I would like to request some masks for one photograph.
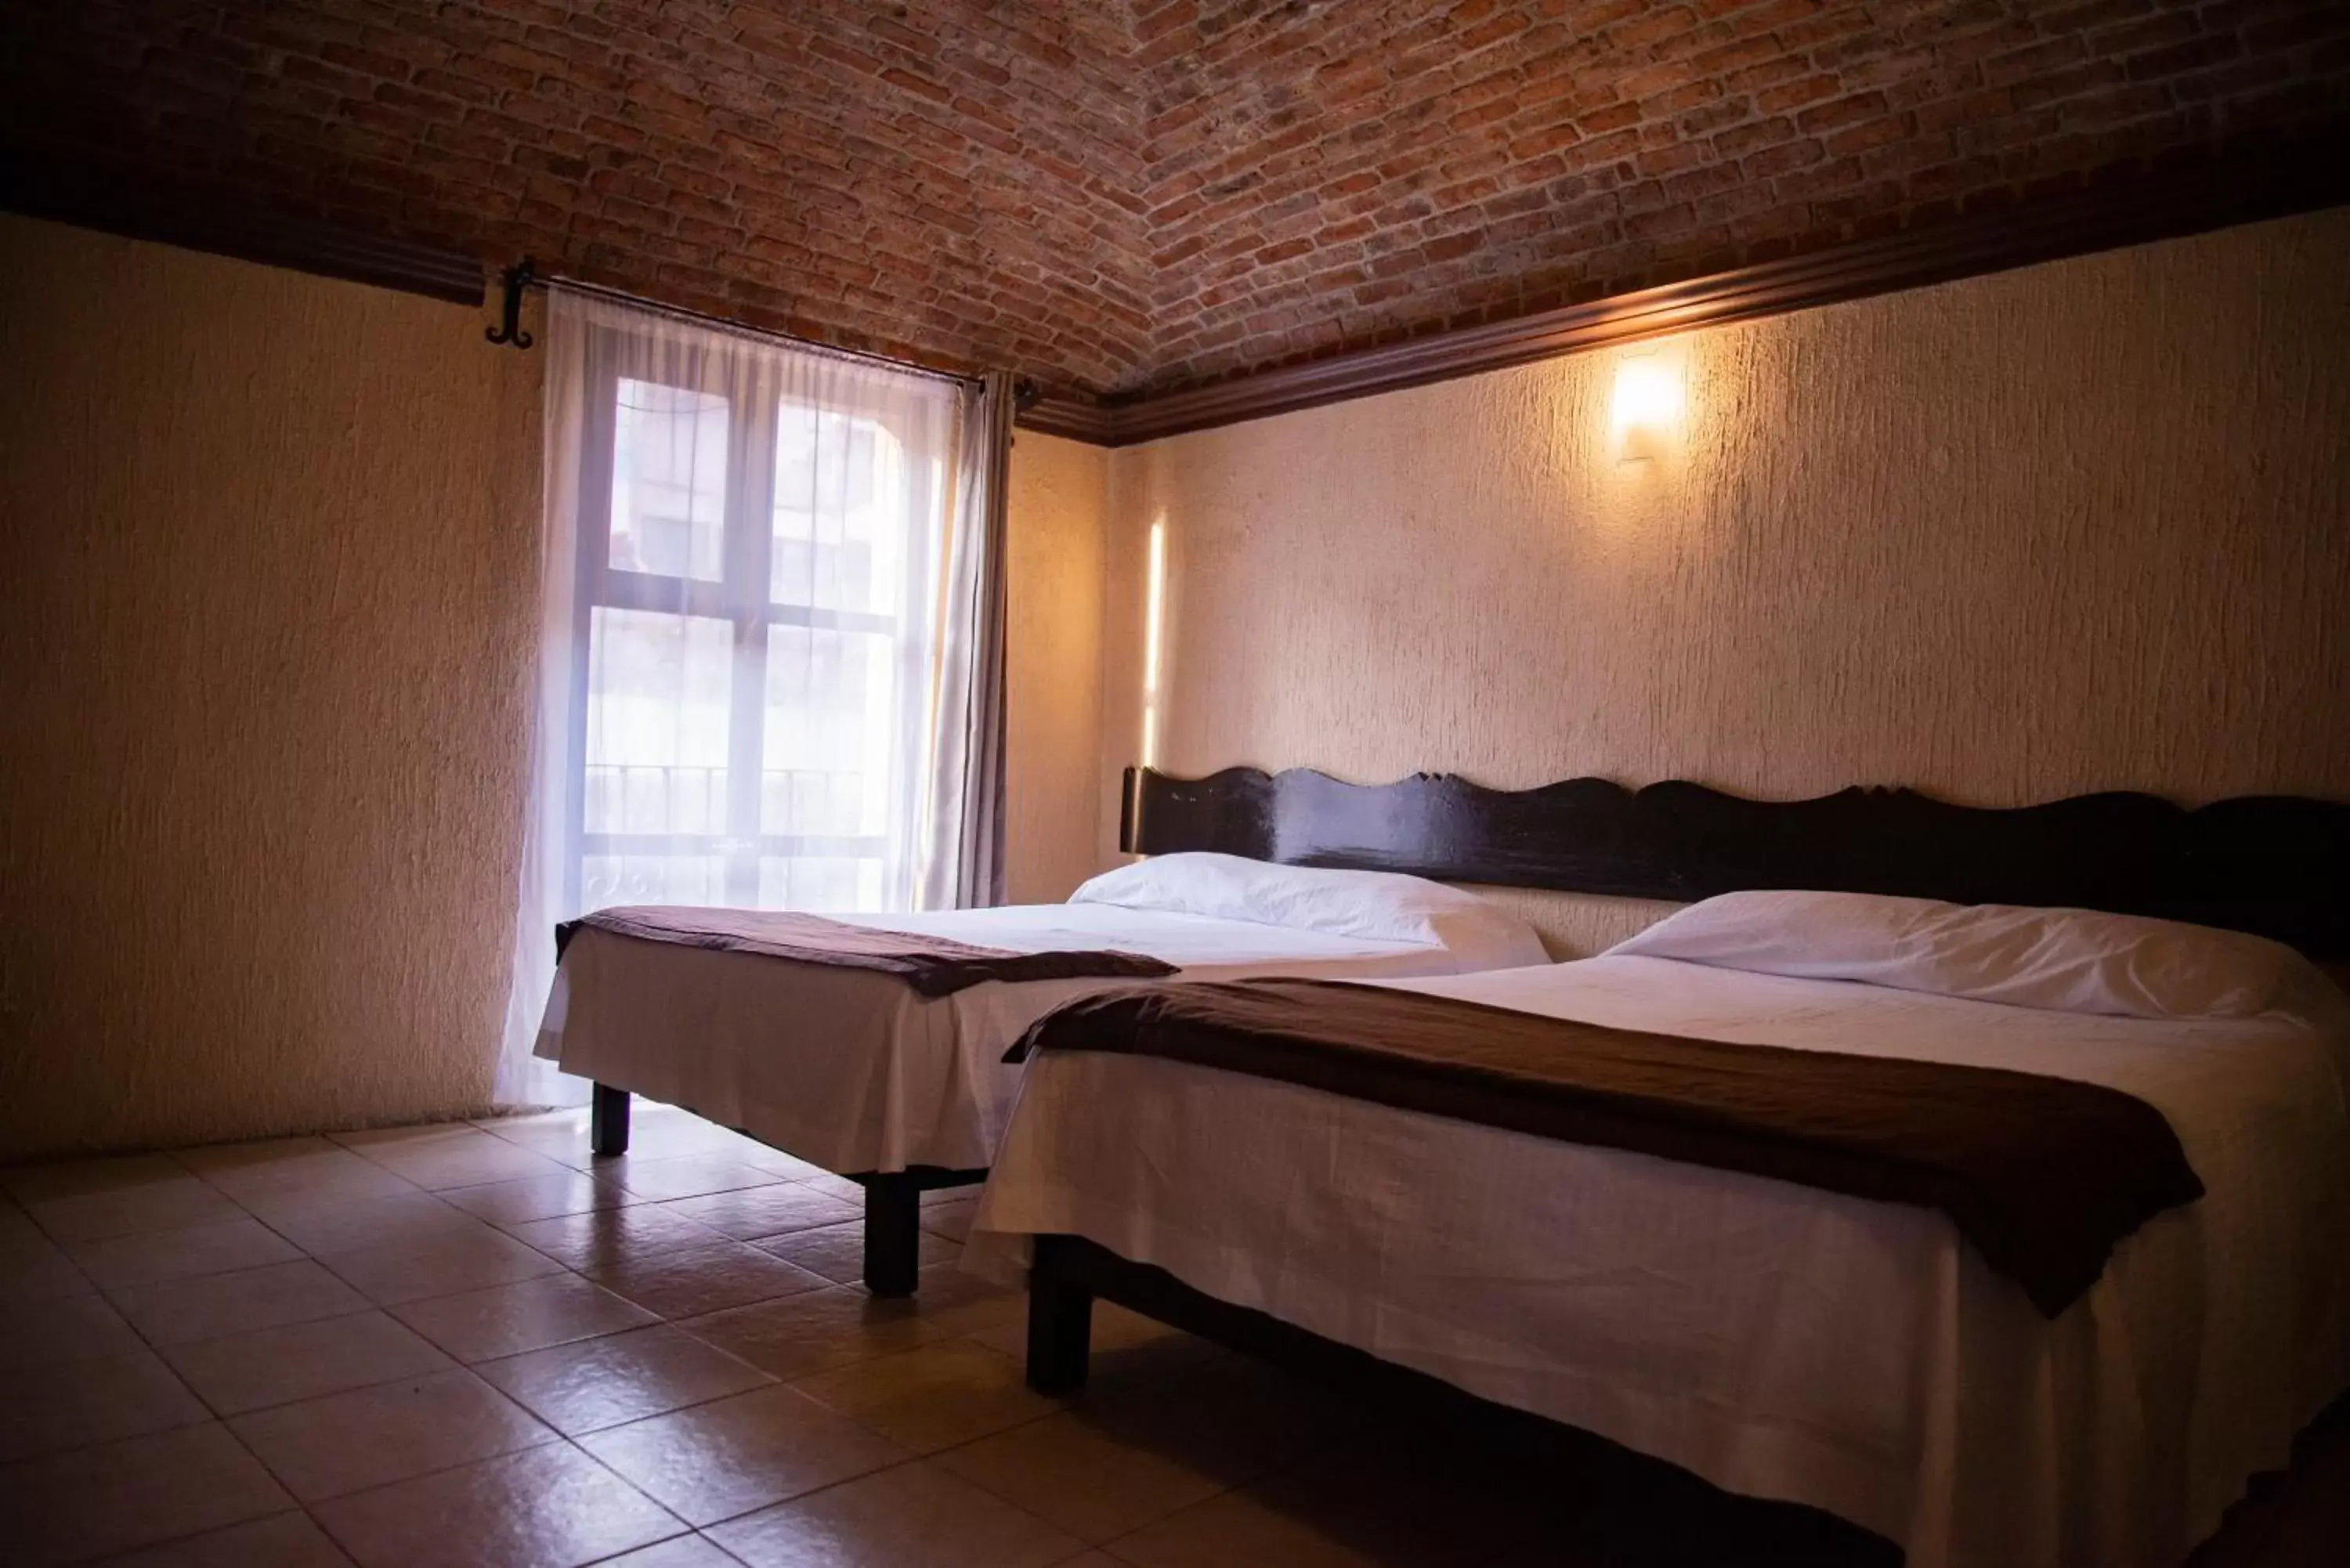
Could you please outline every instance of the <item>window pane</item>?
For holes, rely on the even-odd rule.
[[[685,856],[588,856],[583,857],[583,909],[590,910],[615,904],[675,904],[713,906],[725,904],[725,865],[723,857]]]
[[[879,857],[764,857],[759,861],[759,907],[813,912],[879,912],[881,909],[882,862]]]
[[[585,829],[590,833],[718,834],[727,831],[726,791],[732,686],[733,628],[726,620],[597,607],[590,617]]]
[[[890,770],[893,644],[886,636],[791,626],[769,627],[764,723],[761,830],[767,834],[868,836],[885,832]]]
[[[608,563],[613,569],[717,581],[723,575],[723,537],[728,454],[729,404],[727,399],[623,378],[618,388]]]
[[[910,501],[903,452],[895,439],[875,422],[786,402],[779,405],[770,592],[775,603],[861,613],[895,615],[903,571],[901,557]]]

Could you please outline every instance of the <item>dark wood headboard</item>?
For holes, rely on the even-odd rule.
[[[1679,780],[1633,789],[1587,777],[1518,791],[1492,790],[1451,774],[1419,774],[1382,785],[1353,785],[1308,770],[1229,769],[1194,781],[1129,767],[1122,808],[1120,847],[1136,854],[1213,850],[1284,863],[1407,872],[1434,878],[1683,901],[1756,887],[1862,891],[1952,900],[2099,909],[2243,929],[2292,943],[2314,959],[2350,957],[2350,804],[2287,796],[2244,796],[2189,809],[2146,794],[2103,792],[2016,809],[1966,808],[1904,789],[1852,787],[1814,800],[1752,801]]]

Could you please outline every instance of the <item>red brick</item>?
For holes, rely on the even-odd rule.
[[[1271,7],[1235,0],[1026,0],[722,5],[718,1],[280,0],[269,6],[88,1],[0,8],[0,157],[57,182],[142,183],[474,251],[494,263],[529,251],[547,265],[767,326],[953,366],[1009,365],[1056,385],[1098,390],[1177,385],[1575,299],[2054,192],[2099,173],[2201,155],[2240,135],[2339,126],[2350,98],[2350,8],[2307,0],[1918,0],[1867,6],[1852,0],[1347,0]]]

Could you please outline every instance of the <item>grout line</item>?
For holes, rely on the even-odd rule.
[[[296,1499],[296,1506],[306,1511],[316,1506],[338,1501],[433,1475],[437,1475],[505,1458],[526,1451],[563,1445],[577,1447],[571,1439],[496,1387],[475,1375],[474,1379],[504,1402],[512,1405],[544,1430],[547,1436],[543,1439],[445,1465],[439,1465],[389,1481],[380,1481],[312,1500]],[[230,1427],[230,1432],[287,1491],[289,1496],[295,1495],[286,1479],[269,1466],[265,1459],[243,1442],[242,1435]],[[338,1390],[334,1394],[312,1397],[322,1398],[387,1386],[392,1382],[407,1381],[409,1379],[393,1379],[386,1383],[367,1385],[358,1388]],[[445,1376],[449,1368],[422,1376]],[[461,1366],[453,1370],[471,1374],[472,1368]],[[257,1415],[263,1411],[240,1412],[240,1415]],[[265,1407],[270,1410],[287,1407],[282,1405]]]
[[[346,1394],[364,1392],[423,1376],[444,1376],[449,1370],[462,1371],[494,1392],[500,1398],[516,1407],[550,1435],[549,1440],[532,1444],[454,1465],[439,1467],[395,1480],[338,1495],[337,1498],[317,1500],[320,1504],[365,1494],[371,1491],[465,1468],[468,1466],[498,1460],[560,1444],[585,1458],[629,1490],[642,1497],[678,1521],[682,1534],[702,1536],[707,1527],[691,1524],[598,1459],[593,1453],[584,1448],[577,1438],[621,1429],[639,1422],[656,1419],[766,1388],[789,1388],[839,1418],[847,1420],[893,1443],[896,1441],[886,1433],[846,1412],[836,1410],[798,1388],[797,1384],[938,1345],[962,1342],[977,1345],[972,1333],[943,1335],[898,1349],[858,1357],[835,1366],[819,1367],[789,1381],[760,1366],[756,1362],[751,1361],[749,1358],[735,1355],[734,1352],[683,1326],[683,1320],[656,1314],[656,1322],[564,1342],[556,1345],[536,1347],[533,1350],[514,1353],[514,1355],[486,1358],[483,1362],[465,1363],[450,1355],[446,1351],[397,1317],[390,1308],[369,1300],[366,1306],[283,1324],[263,1325],[261,1328],[232,1329],[222,1334],[209,1335],[203,1339],[180,1342],[183,1345],[196,1345],[252,1332],[266,1332],[269,1328],[295,1328],[312,1323],[321,1323],[377,1313],[416,1335],[432,1347],[436,1353],[448,1356],[451,1365],[447,1367],[437,1367],[422,1373],[411,1373],[406,1375],[318,1394],[303,1396],[301,1398],[279,1402],[250,1410],[239,1410],[234,1417],[224,1415],[209,1403],[209,1401],[181,1377],[178,1370],[167,1358],[164,1346],[155,1342],[118,1307],[103,1287],[100,1287],[53,1239],[48,1240],[74,1268],[83,1280],[103,1300],[110,1310],[121,1318],[150,1353],[164,1366],[165,1369],[196,1402],[211,1414],[211,1421],[187,1423],[186,1427],[177,1428],[163,1428],[164,1431],[186,1429],[186,1427],[201,1426],[200,1425],[215,1425],[286,1492],[286,1495],[292,1499],[291,1490],[286,1488],[283,1479],[245,1442],[230,1423],[241,1416],[259,1415],[265,1411]],[[737,1390],[733,1394],[723,1395],[627,1420],[574,1436],[556,1429],[552,1423],[482,1375],[480,1367],[497,1361],[506,1361],[538,1351],[563,1348],[566,1346],[585,1344],[602,1338],[616,1337],[622,1334],[653,1328],[671,1328],[703,1347],[750,1368],[768,1380],[762,1384],[755,1386],[753,1389]],[[272,1224],[269,1220],[248,1207],[236,1193],[229,1191],[208,1179],[200,1172],[190,1169],[188,1173],[227,1199],[263,1229],[293,1247],[296,1256],[291,1259],[280,1260],[275,1263],[251,1264],[236,1269],[213,1271],[207,1273],[185,1276],[176,1280],[154,1281],[140,1285],[116,1287],[123,1290],[177,1286],[200,1279],[223,1278],[236,1273],[257,1272],[259,1270],[287,1264],[294,1262],[309,1262],[338,1280],[341,1279],[319,1253],[314,1252]],[[744,1517],[745,1514],[805,1500],[834,1488],[884,1472],[909,1463],[920,1463],[938,1456],[910,1453],[908,1457],[895,1465],[880,1467],[880,1468],[865,1473],[858,1477],[847,1478],[831,1485],[812,1490],[789,1499],[782,1500],[782,1502],[761,1504],[756,1508],[744,1511],[744,1513],[728,1516],[726,1520],[713,1521],[712,1525]],[[806,1271],[819,1280],[824,1283],[812,1287],[809,1290],[785,1293],[713,1311],[737,1311],[767,1304],[813,1293],[819,1290],[849,1290],[858,1291],[860,1288],[854,1282],[834,1282],[822,1275],[815,1275],[813,1271]],[[496,1226],[448,1202],[448,1200],[441,1196],[441,1190],[426,1189],[396,1170],[389,1171],[411,1189],[435,1198],[453,1212],[465,1214],[476,1222],[484,1224],[506,1239],[515,1241],[518,1245],[529,1245],[514,1236],[504,1226]],[[630,1304],[641,1307],[643,1304],[620,1294],[619,1292],[611,1292],[609,1286],[561,1260],[541,1252],[541,1256],[549,1256],[549,1261],[556,1264],[560,1274],[567,1274],[575,1278],[579,1278],[595,1287],[630,1301]],[[770,1237],[756,1238],[756,1239],[727,1238],[738,1245],[753,1245],[754,1241],[786,1237],[830,1226],[851,1223],[848,1220],[836,1220],[773,1233]],[[339,1541],[313,1511],[313,1504],[294,1498],[294,1509],[280,1511],[280,1514],[286,1511],[302,1512],[324,1535],[335,1542],[338,1551],[343,1549]],[[1058,1413],[1064,1407],[1056,1407],[1008,1424],[999,1429],[968,1440],[971,1443],[1007,1432]],[[496,1282],[489,1285],[472,1285],[434,1294],[434,1295],[416,1298],[417,1303],[437,1299],[445,1299],[445,1297],[480,1290],[499,1288],[504,1284],[527,1283],[529,1280]],[[778,1176],[776,1181],[761,1182],[751,1188],[727,1189],[720,1191],[760,1191],[777,1185],[803,1185],[803,1178]],[[694,1199],[719,1196],[719,1194],[692,1194],[669,1199],[642,1199],[656,1204],[684,1202]],[[150,1546],[165,1546],[212,1532],[212,1531],[192,1532],[192,1534],[171,1538],[169,1541],[150,1543]],[[997,1497],[984,1488],[975,1488],[999,1502],[1023,1514],[1028,1513],[1008,1499]],[[1038,1523],[1057,1530],[1058,1527],[1050,1525],[1050,1521],[1029,1514],[1031,1518],[1035,1518]],[[577,1213],[597,1213],[597,1212],[609,1212],[611,1210],[577,1210]],[[103,1446],[103,1443],[75,1445],[74,1449]],[[995,1355],[1001,1355],[1001,1352],[994,1352],[992,1346],[979,1345],[978,1348],[991,1352]],[[707,1312],[697,1312],[688,1317],[702,1317],[710,1315]],[[355,1204],[369,1201],[365,1199],[352,1199],[348,1201]],[[49,1454],[73,1451],[71,1449],[49,1450]],[[952,1449],[967,1446],[960,1443],[939,1453],[952,1451]],[[541,1279],[558,1277],[557,1274],[533,1276]],[[153,1433],[133,1434],[133,1438],[158,1435]],[[188,1169],[174,1158],[173,1163],[182,1167],[182,1169]],[[763,1175],[776,1176],[778,1173],[763,1171]],[[129,1440],[115,1438],[103,1440],[104,1442]],[[534,1179],[532,1178],[503,1179]],[[576,1168],[566,1168],[573,1170],[574,1173],[586,1174],[584,1172],[577,1172]],[[675,1540],[678,1536],[664,1537],[664,1540]],[[550,1216],[546,1218],[567,1218],[568,1216]],[[473,1184],[478,1186],[488,1186],[495,1183]],[[401,1303],[401,1306],[415,1304],[411,1303]],[[389,1170],[390,1168],[380,1166],[376,1168]],[[47,1454],[31,1458],[46,1458]],[[442,1190],[461,1190],[461,1188]],[[277,1514],[258,1517],[277,1517]],[[171,1229],[185,1229],[186,1227],[172,1227]],[[359,1251],[364,1249],[348,1249],[348,1251]],[[630,1205],[620,1205],[616,1207],[630,1207]],[[655,1253],[650,1256],[659,1257],[660,1254]],[[406,1196],[404,1193],[390,1196]],[[349,1152],[359,1153],[358,1150],[350,1150]],[[38,1228],[36,1220],[32,1222]],[[378,1243],[397,1245],[398,1243]],[[154,1232],[154,1234],[161,1234],[165,1232]],[[678,1157],[690,1158],[690,1157]],[[251,1522],[251,1521],[239,1521]]]

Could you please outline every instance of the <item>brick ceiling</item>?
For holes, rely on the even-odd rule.
[[[0,155],[12,185],[53,199],[99,181],[272,208],[505,261],[519,257],[668,301],[820,339],[961,367],[1008,364],[1059,388],[1107,393],[1171,388],[1701,272],[2275,134],[2336,126],[2350,113],[2350,6],[2316,0],[917,0],[891,6],[850,0],[22,0],[0,8]]]

